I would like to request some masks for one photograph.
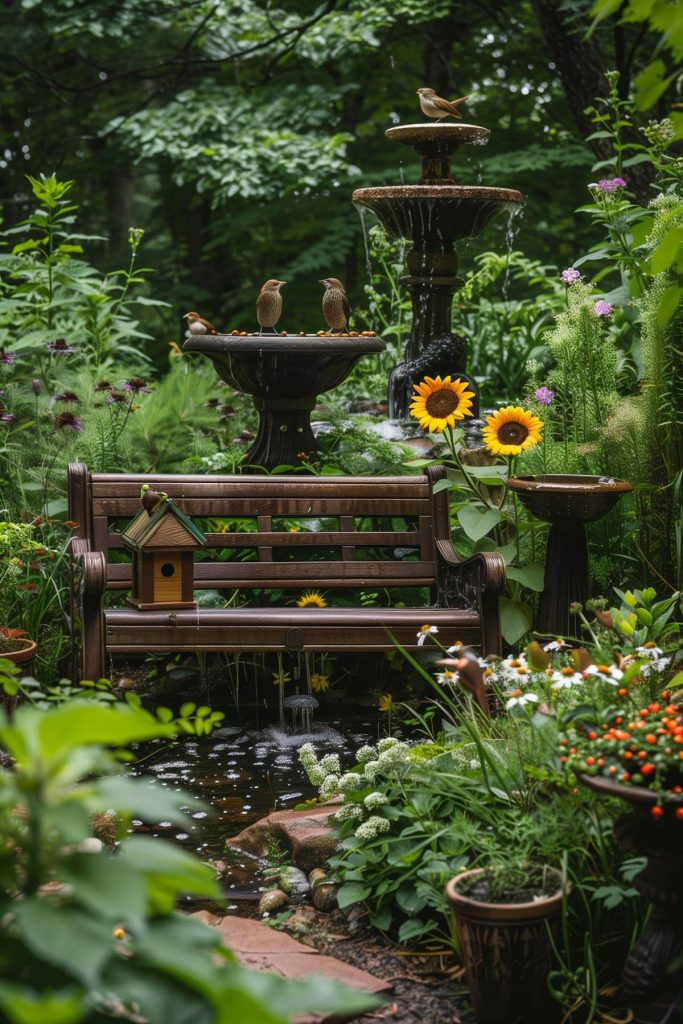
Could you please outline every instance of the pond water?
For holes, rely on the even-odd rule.
[[[320,754],[338,752],[344,767],[354,764],[354,751],[365,743],[377,741],[377,725],[356,713],[353,717],[337,718],[314,724],[310,733],[293,734],[275,724],[262,729],[229,726],[206,737],[185,736],[171,741],[156,741],[137,748],[138,759],[129,766],[130,775],[147,779],[152,785],[175,792],[186,791],[204,804],[187,803],[188,823],[181,827],[163,820],[151,825],[133,821],[134,832],[161,836],[208,860],[225,860],[225,841],[273,811],[293,808],[299,803],[317,795],[298,760],[298,750],[304,742],[313,742]],[[259,862],[250,864],[247,856],[232,856],[224,883],[226,896],[236,899],[258,898],[261,883]]]

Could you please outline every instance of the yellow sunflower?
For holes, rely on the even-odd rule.
[[[378,702],[378,708],[380,712],[386,713],[390,713],[394,706],[393,696],[388,693],[380,695]]]
[[[278,686],[285,685],[291,681],[291,674],[288,672],[275,672],[272,674],[273,678],[273,685]]]
[[[311,689],[316,693],[328,690],[330,684],[328,676],[320,673],[313,673],[310,680],[311,684]]]
[[[327,602],[318,591],[306,591],[296,603],[298,607],[316,607],[323,608],[327,606]]]
[[[487,425],[482,432],[486,448],[494,455],[515,456],[543,440],[540,431],[544,423],[531,412],[518,407],[508,406],[498,410],[486,419]]]
[[[468,384],[458,378],[452,381],[450,375],[443,378],[439,376],[435,378],[426,377],[418,384],[414,385],[417,394],[413,397],[410,408],[410,414],[419,420],[421,426],[430,432],[443,431],[447,427],[453,427],[457,421],[472,415],[472,399],[475,393],[467,390]]]

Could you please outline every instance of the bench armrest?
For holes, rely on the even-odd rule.
[[[72,538],[70,549],[70,595],[71,629],[74,655],[73,660],[73,674],[75,683],[85,679],[96,680],[104,675],[104,616],[103,597],[106,587],[106,561],[102,551],[90,551],[90,543],[86,538]]]
[[[438,539],[436,543],[437,559],[437,597],[439,605],[456,609],[474,609],[481,615],[482,623],[484,654],[502,655],[502,641],[500,630],[498,599],[506,581],[505,561],[498,552],[479,552],[465,559],[460,559],[450,540]]]

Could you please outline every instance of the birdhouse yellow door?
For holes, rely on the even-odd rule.
[[[154,554],[154,602],[177,602],[182,600],[182,563],[181,556],[175,553],[162,553]]]

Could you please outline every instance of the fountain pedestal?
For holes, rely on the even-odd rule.
[[[389,390],[389,414],[392,419],[407,419],[415,385],[426,376],[451,375],[467,380],[476,397],[473,403],[473,416],[478,416],[478,387],[466,372],[467,340],[451,330],[452,295],[464,282],[457,276],[458,259],[455,247],[456,240],[477,235],[498,211],[516,209],[522,201],[521,193],[511,189],[456,185],[451,175],[452,156],[462,144],[486,143],[490,134],[485,127],[466,124],[416,124],[390,128],[385,133],[388,138],[414,147],[422,158],[422,176],[420,184],[357,189],[353,194],[353,203],[374,212],[391,238],[406,238],[413,242],[407,260],[408,274],[400,279],[410,290],[413,312],[412,330],[405,349],[405,360],[392,371]]]
[[[584,523],[601,518],[606,515],[623,494],[632,490],[632,485],[625,481],[582,475],[547,474],[547,475],[513,477],[508,480],[506,486],[515,493],[534,516],[551,524],[546,553],[544,588],[539,601],[539,609],[535,624],[536,631],[544,635],[576,636],[576,619],[568,609],[573,602],[584,603],[590,596],[590,583],[588,549]]]
[[[259,415],[259,425],[256,439],[244,457],[243,464],[262,467],[271,470],[280,465],[298,466],[319,447],[309,421],[319,395],[339,385],[364,355],[381,352],[385,344],[379,337],[356,337],[281,335],[200,335],[188,339],[183,346],[184,351],[202,353],[210,358],[221,378],[229,385],[252,396]]]

